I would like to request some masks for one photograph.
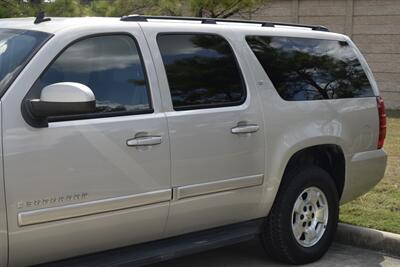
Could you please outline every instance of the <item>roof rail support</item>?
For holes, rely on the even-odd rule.
[[[146,22],[148,21],[146,16],[143,16],[136,14],[132,15],[129,15],[121,17],[121,19],[119,20],[123,21],[140,22]]]
[[[273,27],[276,25],[274,23],[270,22],[265,22],[260,25],[263,27]]]
[[[261,21],[247,20],[226,19],[214,18],[187,17],[169,16],[153,16],[131,15],[121,17],[120,21],[126,21],[145,22],[150,19],[161,20],[166,20],[189,21],[199,21],[203,24],[217,24],[217,22],[239,23],[246,24],[258,24],[264,27],[286,26],[291,27],[297,27],[306,28],[317,31],[329,31],[327,27],[316,25],[300,24],[280,22]]]
[[[201,20],[203,25],[204,24],[217,24],[217,22],[213,19],[207,18],[203,18]]]

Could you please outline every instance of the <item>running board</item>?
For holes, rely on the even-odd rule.
[[[243,223],[235,224],[203,231],[157,241],[115,249],[107,251],[81,256],[69,259],[40,265],[36,265],[36,267],[80,267],[85,266],[108,267],[136,267],[155,263],[208,250],[214,249],[254,239],[260,233],[263,219],[248,221]]]

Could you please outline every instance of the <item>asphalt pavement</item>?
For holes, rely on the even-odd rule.
[[[258,242],[257,240],[252,241],[223,248],[171,260],[149,266],[147,267],[262,267],[260,266],[277,267],[288,266],[274,261],[266,256]],[[388,256],[376,251],[368,250],[335,243],[324,257],[320,260],[312,264],[302,266],[311,267],[373,267],[377,266],[388,267],[400,267],[400,259]]]

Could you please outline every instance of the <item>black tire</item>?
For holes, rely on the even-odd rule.
[[[265,224],[261,236],[261,240],[264,248],[268,255],[273,258],[280,261],[291,264],[306,264],[317,260],[323,256],[331,245],[335,235],[337,227],[339,211],[339,199],[337,189],[331,176],[324,170],[316,166],[306,166],[308,167],[297,168],[293,169],[285,174],[276,199]],[[325,194],[328,205],[329,216],[325,231],[319,241],[314,245],[310,247],[305,247],[298,243],[292,231],[292,216],[293,208],[297,198],[305,189],[310,187],[317,187]]]

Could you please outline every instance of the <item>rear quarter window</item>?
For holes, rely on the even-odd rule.
[[[285,100],[292,101],[332,99],[349,98],[370,97],[374,96],[373,90],[367,77],[353,48],[346,42],[331,40],[289,37],[253,36],[249,36],[245,39],[272,82],[279,95]]]

